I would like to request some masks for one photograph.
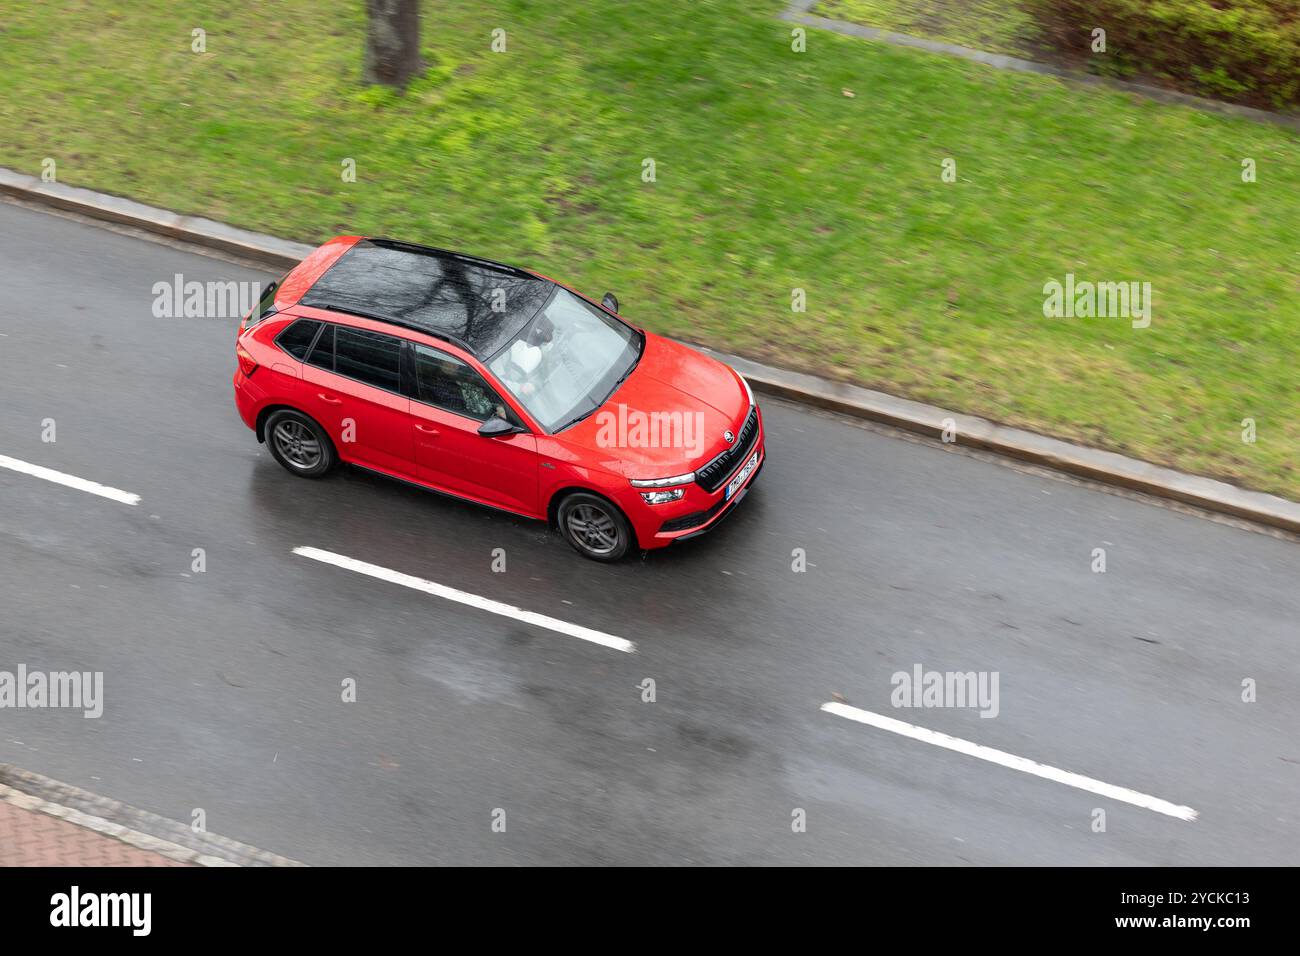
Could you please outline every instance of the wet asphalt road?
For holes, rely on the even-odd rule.
[[[185,822],[202,807],[209,830],[312,864],[1208,864],[1297,863],[1300,846],[1300,545],[765,399],[770,459],[753,494],[714,535],[611,568],[584,561],[547,529],[351,470],[314,483],[288,476],[236,417],[231,392],[235,320],[153,318],[156,281],[271,278],[228,263],[0,203],[0,454],[137,493],[135,508],[0,468],[0,669],[103,671],[106,711],[97,721],[69,711],[0,710],[0,759]],[[1190,823],[820,712],[837,695],[852,705],[1197,809]],[[292,555],[315,546],[630,639],[638,652],[625,654]],[[999,673],[999,716],[985,720],[973,709],[894,709],[890,675],[914,667]],[[1096,547],[1106,548],[1107,573],[1090,570]],[[356,679],[357,702],[340,700],[344,679]],[[1240,700],[1245,678],[1257,681],[1258,701]],[[207,571],[192,573],[193,548],[205,549]],[[491,572],[494,548],[506,551],[506,573]],[[1092,832],[1093,808],[1106,810],[1106,832]],[[792,571],[793,549],[806,550],[807,572]],[[807,832],[791,832],[795,809],[806,812]],[[644,679],[655,680],[656,702],[642,702]],[[55,420],[56,442],[41,441],[44,420]],[[491,829],[496,809],[505,810],[506,832]]]

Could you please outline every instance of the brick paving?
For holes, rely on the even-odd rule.
[[[0,866],[43,866],[142,867],[187,865],[167,858],[157,853],[132,846],[115,838],[85,828],[42,812],[22,808],[0,800]]]

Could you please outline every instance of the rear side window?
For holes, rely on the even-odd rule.
[[[330,371],[334,371],[334,325],[326,324],[310,353],[307,359],[307,363]]]
[[[311,347],[321,323],[316,321],[308,320],[298,320],[281,332],[275,341],[277,345],[296,359],[301,361],[305,359]]]
[[[401,340],[384,334],[343,326],[335,326],[335,372],[373,386],[395,392],[400,392],[400,368]]]

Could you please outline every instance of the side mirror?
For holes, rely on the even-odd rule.
[[[619,313],[619,304],[617,299],[612,292],[607,292],[604,296],[601,304],[606,308],[615,313]]]
[[[484,421],[477,431],[480,436],[487,437],[495,437],[522,431],[522,429],[503,418],[495,416]]]

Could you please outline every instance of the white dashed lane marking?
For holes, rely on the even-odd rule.
[[[1198,812],[1188,806],[1178,805],[1153,796],[1043,764],[999,750],[933,731],[865,710],[835,702],[829,702],[821,705],[821,710],[854,721],[991,762],[1006,767],[1190,822],[1197,820]]]
[[[6,456],[0,455],[0,467],[92,494],[133,506],[140,504],[140,496],[135,494]]]
[[[526,610],[383,567],[312,547],[295,547],[292,553],[324,563],[423,592],[438,597],[627,653],[635,653],[635,644],[622,638]]]

